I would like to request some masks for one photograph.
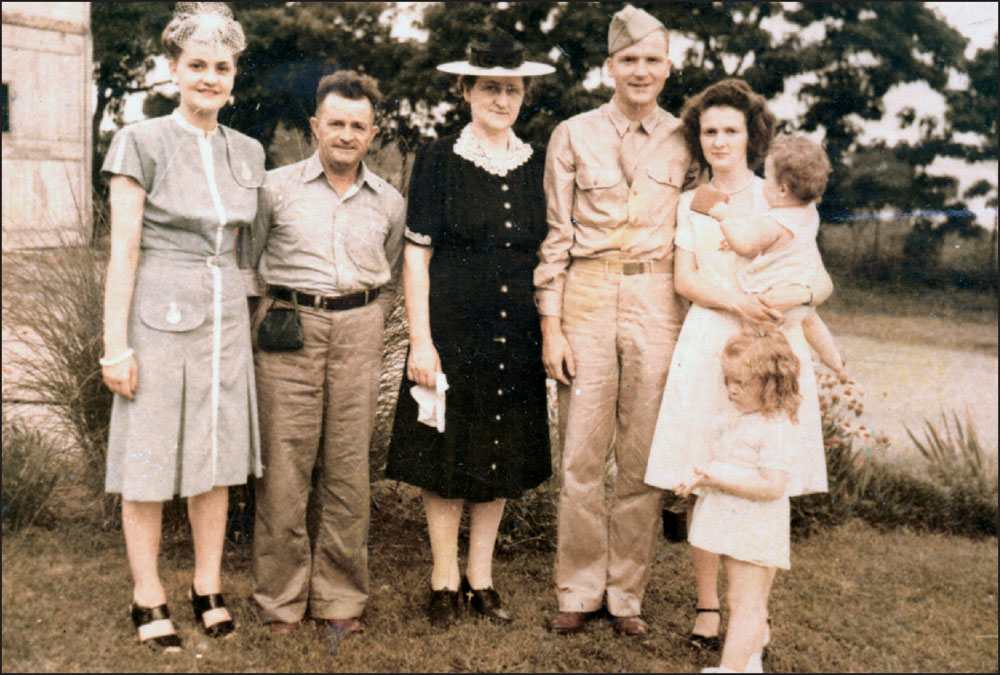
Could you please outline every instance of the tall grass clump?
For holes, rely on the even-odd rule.
[[[112,395],[103,383],[98,360],[102,354],[103,287],[107,256],[106,241],[86,243],[87,238],[69,236],[63,246],[6,254],[2,272],[4,291],[4,322],[11,327],[19,348],[7,351],[5,366],[17,374],[17,387],[29,401],[49,405],[66,424],[66,431],[79,451],[79,473],[83,484],[97,492],[102,491]],[[105,516],[109,516],[114,504],[109,501],[105,506]]]
[[[949,426],[946,416],[942,415],[942,426],[940,430],[929,421],[925,421],[925,438],[921,441],[907,428],[909,434],[923,460],[919,465],[901,466],[883,462],[872,462],[865,477],[865,483],[854,505],[853,514],[881,529],[904,528],[916,531],[935,532],[974,537],[997,536],[997,477],[978,442],[971,419],[967,418],[964,426],[954,414],[954,432]]]
[[[923,441],[907,430],[923,461],[917,466],[902,467],[883,460],[888,444],[886,435],[877,436],[854,420],[863,412],[863,390],[851,380],[824,372],[817,373],[830,492],[799,497],[792,500],[792,527],[795,534],[803,536],[859,518],[880,529],[902,528],[975,537],[997,536],[997,475],[979,442],[968,413],[964,424],[953,414],[954,429],[943,414],[940,428],[926,420]]]
[[[54,491],[62,472],[62,462],[53,443],[39,432],[28,428],[21,421],[9,420],[4,413],[2,420],[2,526],[4,534],[24,528],[30,525],[49,526],[54,519],[50,507]]]
[[[970,536],[996,536],[998,520],[998,481],[996,467],[991,465],[979,441],[970,414],[966,411],[964,425],[956,413],[952,413],[953,428],[946,414],[942,412],[940,428],[928,420],[924,420],[924,436],[921,440],[906,426],[907,432],[916,449],[924,460],[922,471],[918,473],[884,465],[872,476],[864,505],[864,517],[875,525],[905,527],[920,530],[939,531]]]
[[[991,465],[979,440],[970,413],[966,408],[964,427],[956,412],[952,414],[954,431],[950,425],[947,417],[943,411],[940,430],[925,419],[924,440],[918,440],[913,432],[904,425],[908,435],[918,451],[928,463],[930,472],[933,478],[951,489],[971,490],[981,494],[997,494],[998,480],[996,467]]]

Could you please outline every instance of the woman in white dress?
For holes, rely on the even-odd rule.
[[[234,245],[236,232],[253,222],[257,208],[257,190],[264,178],[264,151],[257,141],[217,124],[218,113],[231,97],[238,55],[245,47],[244,33],[226,6],[220,3],[179,3],[161,38],[181,100],[173,114],[125,126],[114,137],[101,171],[110,175],[111,247],[105,294],[103,380],[115,395],[108,438],[106,491],[121,494],[123,530],[134,584],[130,613],[141,643],[170,652],[182,647],[166,605],[167,597],[157,570],[163,502],[177,495],[187,497],[195,554],[195,568],[189,594],[195,617],[209,637],[225,637],[235,629],[221,593],[221,565],[230,485],[245,484],[248,474],[261,474],[253,368],[243,276],[237,267]]]
[[[714,419],[729,405],[719,357],[727,340],[740,330],[742,322],[782,321],[784,311],[805,304],[819,304],[832,293],[832,284],[825,270],[820,271],[812,288],[805,284],[780,287],[759,295],[744,293],[737,282],[737,273],[748,261],[727,248],[718,220],[690,210],[694,190],[681,196],[676,236],[674,283],[676,292],[692,302],[674,351],[652,444],[645,482],[664,489],[672,489],[689,476],[694,465],[703,465],[711,455],[709,433]],[[711,168],[713,187],[727,195],[730,208],[761,216],[768,208],[762,181],[753,171],[763,163],[773,133],[774,119],[763,99],[741,80],[729,79],[712,85],[688,102],[681,115],[692,156]],[[791,496],[826,490],[826,472],[819,407],[810,354],[799,323],[781,327],[801,364],[799,386],[803,399],[791,463],[788,492]],[[719,602],[717,584],[719,555],[691,546],[698,595],[697,614],[691,640],[698,645],[718,648]],[[688,505],[688,521],[694,505],[693,498]]]

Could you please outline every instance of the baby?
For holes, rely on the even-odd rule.
[[[820,220],[816,207],[826,187],[830,166],[825,153],[817,144],[803,137],[780,137],[775,139],[765,160],[764,194],[770,208],[764,215],[752,220],[730,208],[722,194],[707,186],[701,186],[692,201],[692,210],[707,214],[719,221],[729,248],[742,256],[752,259],[737,279],[746,293],[763,293],[774,287],[796,284],[809,288],[822,264],[815,242]],[[844,369],[844,362],[828,329],[813,308],[803,307],[802,327],[804,335],[823,363],[838,374]]]

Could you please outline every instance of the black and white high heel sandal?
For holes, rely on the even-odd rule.
[[[183,647],[171,618],[166,604],[150,608],[138,606],[133,600],[130,606],[130,615],[137,632],[140,643],[157,650],[161,650],[165,653],[179,653]]]
[[[197,594],[192,583],[189,593],[195,618],[200,624],[203,630],[211,638],[223,638],[232,634],[235,630],[235,624],[226,606],[221,593],[202,595]]]

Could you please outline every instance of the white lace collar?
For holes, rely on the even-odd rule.
[[[486,152],[473,132],[471,123],[464,127],[454,145],[454,153],[490,173],[499,176],[504,176],[529,160],[533,153],[533,149],[531,145],[520,140],[512,130],[508,130],[508,150],[505,161],[498,161]]]

